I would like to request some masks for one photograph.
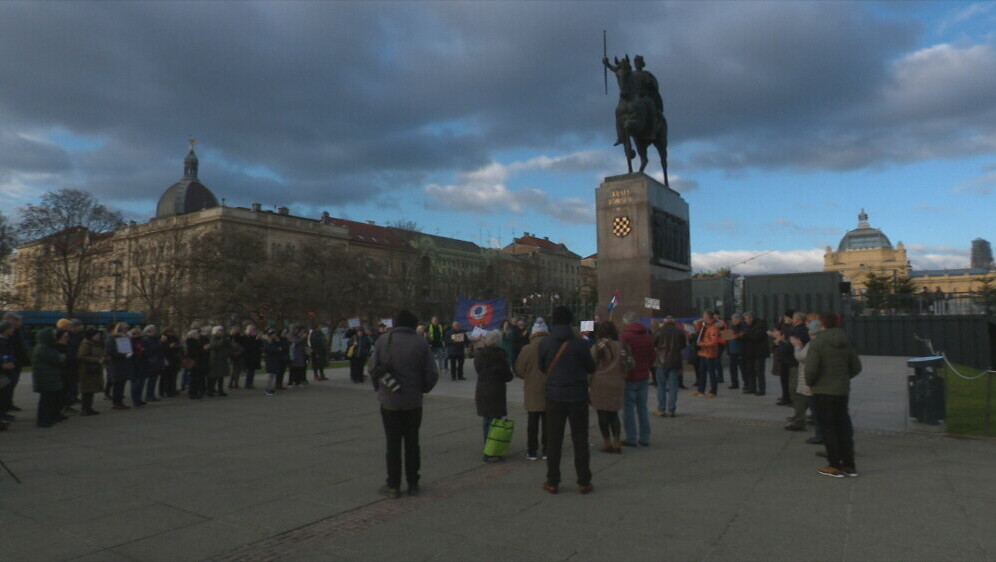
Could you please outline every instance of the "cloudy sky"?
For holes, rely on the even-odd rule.
[[[605,177],[626,172],[621,149],[612,147],[617,90],[610,75],[607,96],[600,62],[604,29],[610,55],[642,54],[660,82],[670,129],[670,180],[691,205],[693,264],[698,271],[730,266],[740,273],[820,270],[824,247],[837,244],[863,207],[893,242],[905,242],[915,268],[966,267],[972,238],[996,239],[996,3],[928,2],[355,2],[7,2],[0,3],[0,207],[9,216],[47,191],[67,187],[87,189],[134,220],[150,219],[160,193],[180,178],[188,138],[197,138],[201,180],[229,205],[289,206],[294,214],[317,217],[324,209],[339,217],[382,223],[414,219],[425,231],[495,245],[527,232],[564,242],[580,255],[595,253],[594,190]],[[654,159],[647,172],[661,175]]]

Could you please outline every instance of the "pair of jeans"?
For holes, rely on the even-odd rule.
[[[441,372],[445,371],[447,367],[447,352],[445,347],[439,346],[441,347],[432,347],[432,354],[437,366],[438,371]]]
[[[671,414],[675,413],[678,388],[679,388],[680,370],[675,368],[656,367],[655,374],[657,382],[656,392],[657,396],[657,411],[659,412]]]
[[[386,445],[387,485],[392,488],[400,488],[402,467],[402,444],[404,448],[404,468],[408,487],[417,486],[419,482],[420,458],[419,433],[422,417],[422,407],[406,410],[387,410],[381,406],[381,413],[386,439]]]
[[[131,380],[131,397],[133,405],[137,406],[144,403],[143,396],[146,380],[147,380],[145,376],[141,376],[135,375]]]
[[[848,412],[848,396],[825,395],[817,394],[813,398],[816,414],[821,426],[828,462],[831,467],[839,469],[846,468],[855,469],[853,433]]]
[[[740,353],[728,353],[729,361],[729,367],[731,388],[739,387],[741,378],[744,380],[744,386],[746,386],[746,380],[744,376],[742,359]]]
[[[578,485],[585,486],[591,484],[590,455],[588,439],[589,407],[587,400],[580,402],[567,402],[555,401],[548,398],[546,402],[545,422],[547,437],[547,482],[554,486],[558,486],[561,479],[560,465],[565,427],[568,422],[570,424],[574,455],[574,461]]]
[[[146,389],[145,393],[146,397],[146,401],[156,401],[155,392],[157,383],[161,375],[158,373],[151,373],[148,377],[146,383]]]
[[[545,412],[539,411],[531,411],[527,413],[527,455],[534,457],[538,456],[540,441],[542,445],[542,452],[545,456],[547,448],[547,436],[545,430]]]
[[[461,356],[457,357],[452,356],[448,358],[449,365],[449,369],[452,380],[455,380],[464,378],[464,367],[465,357]]]
[[[640,381],[626,381],[625,388],[623,411],[623,416],[626,438],[626,442],[630,444],[649,444],[650,434],[650,427],[648,409],[647,405],[649,386],[649,380]]]
[[[701,375],[697,381],[697,390],[701,393],[706,393],[706,385],[708,380],[709,393],[717,395],[720,366],[718,358],[700,357],[698,358],[701,371]]]

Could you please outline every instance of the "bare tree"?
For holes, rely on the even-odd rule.
[[[180,295],[189,276],[190,263],[189,256],[189,244],[181,229],[175,228],[168,232],[163,232],[136,239],[129,246],[130,277],[129,282],[144,306],[150,322],[159,323],[164,320]]]
[[[39,239],[43,246],[37,257],[37,271],[53,282],[68,315],[72,316],[89,290],[93,277],[93,264],[100,241],[123,224],[123,218],[119,212],[109,210],[89,192],[73,189],[63,189],[43,195],[40,205],[29,205],[22,210],[21,232],[27,239]]]
[[[13,251],[16,246],[17,242],[14,231],[7,218],[3,214],[0,210],[0,266],[4,263]]]
[[[233,230],[218,230],[205,233],[189,241],[189,253],[187,261],[189,279],[182,294],[176,300],[183,318],[216,318],[220,321],[227,320],[230,316],[247,317],[257,301],[259,288],[258,276],[254,279],[253,272],[259,270],[266,273],[268,266],[262,240],[248,232]]]

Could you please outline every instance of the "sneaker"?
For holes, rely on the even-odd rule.
[[[846,477],[844,472],[838,469],[833,467],[828,466],[818,469],[817,471],[819,474],[835,478],[844,478]]]
[[[265,395],[270,396],[275,396],[276,393],[272,390],[268,389],[265,391]]]
[[[386,485],[379,488],[378,493],[382,496],[389,499],[397,499],[401,497],[400,488],[396,488]]]
[[[692,394],[692,396],[703,396],[703,393],[696,390]]]
[[[716,394],[714,393],[708,393],[704,395],[706,396],[704,397],[709,398],[715,398],[716,396]]]
[[[668,415],[664,412],[660,411],[653,411],[652,414],[653,415],[656,417],[665,417]]]
[[[526,461],[536,461],[540,459],[537,455],[526,453],[524,457]]]
[[[840,471],[847,477],[851,478],[858,477],[859,475],[855,468],[847,467],[843,467]]]

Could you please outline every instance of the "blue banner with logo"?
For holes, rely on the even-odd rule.
[[[506,316],[506,302],[504,298],[500,298],[488,300],[477,300],[458,298],[454,315],[454,321],[458,322],[464,330],[471,330],[475,327],[487,330],[499,329]]]

